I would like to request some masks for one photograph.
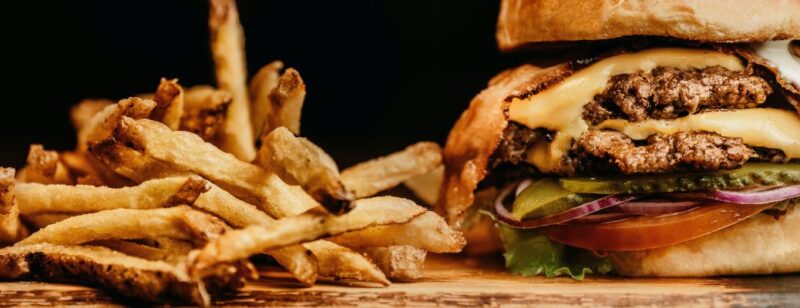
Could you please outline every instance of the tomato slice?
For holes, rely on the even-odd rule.
[[[554,241],[570,246],[597,251],[629,251],[650,249],[669,246],[692,240],[735,224],[757,214],[762,211],[771,207],[771,205],[742,205],[723,203],[714,203],[684,212],[657,217],[639,217],[613,222],[593,224],[582,224],[554,226],[543,229],[544,234]]]

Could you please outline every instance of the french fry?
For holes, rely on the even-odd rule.
[[[133,185],[133,182],[117,174],[100,162],[87,152],[81,152],[68,151],[59,153],[61,161],[69,171],[71,177],[75,179],[76,184],[99,186],[105,186],[114,188],[130,186]]]
[[[247,69],[244,51],[244,38],[236,6],[235,0],[209,0],[209,24],[211,40],[211,48],[215,64],[216,76],[218,87],[231,93],[233,100],[227,111],[220,133],[220,148],[240,159],[246,161],[251,161],[255,156],[253,131],[251,124],[249,96],[247,86]]]
[[[275,173],[290,184],[300,185],[316,199],[324,203],[330,201],[352,199],[340,180],[338,168],[333,159],[320,148],[304,138],[295,137],[286,127],[278,127],[264,137],[255,162],[271,172]]]
[[[0,168],[0,246],[13,242],[27,235],[27,231],[21,223],[19,219],[19,210],[15,200],[15,170],[12,168]]]
[[[73,184],[73,180],[67,168],[61,160],[58,152],[45,150],[41,144],[31,144],[25,167],[18,173],[18,180],[21,182],[32,182],[50,184]]]
[[[454,230],[438,215],[429,211],[404,224],[386,225],[377,226],[347,233],[332,238],[329,240],[344,246],[359,249],[369,247],[407,245],[412,246],[436,253],[453,253],[461,251],[466,243],[462,233]]]
[[[185,259],[186,256],[186,252],[179,252],[171,251],[167,249],[154,247],[142,244],[124,240],[100,240],[92,242],[86,244],[90,246],[101,246],[136,257],[154,261],[163,261],[175,264]]]
[[[109,106],[115,103],[113,101],[106,99],[85,99],[70,108],[70,116],[71,122],[76,131],[80,131],[90,120],[95,115],[108,106]]]
[[[145,119],[136,120],[123,117],[114,133],[117,142],[132,145],[133,148],[140,149],[144,154],[174,169],[198,174],[227,190],[240,199],[253,203],[273,217],[283,217],[296,215],[321,205],[305,192],[301,187],[287,184],[277,176],[256,165],[244,162],[206,142],[192,133],[171,131],[161,123]],[[106,152],[115,146],[107,146]],[[117,149],[122,144],[116,144]]]
[[[315,240],[324,237],[380,225],[406,223],[426,211],[409,200],[392,197],[377,197],[355,201],[353,210],[340,216],[335,216],[319,211],[312,211],[296,216],[283,218],[268,226],[252,226],[242,229],[227,232],[201,249],[190,254],[189,265],[194,277],[202,277],[207,269],[219,263],[230,262],[245,258],[263,251]]]
[[[424,265],[427,253],[425,250],[411,246],[391,246],[387,247],[369,247],[364,249],[363,253],[373,260],[378,267],[392,280],[412,280],[421,278],[423,275]]]
[[[76,216],[74,215],[58,213],[41,213],[39,214],[29,215],[25,215],[23,218],[24,221],[37,228],[43,228],[51,224],[56,223],[71,217]]]
[[[191,205],[203,193],[209,189],[207,182],[198,177],[170,177],[146,181],[137,186],[121,188],[100,187],[84,185],[73,186],[56,184],[50,185],[34,183],[21,183],[17,185],[17,202],[23,215],[34,215],[42,213],[53,212],[75,215],[113,209],[151,209],[183,204]]]
[[[184,99],[184,110],[180,122],[179,130],[188,131],[196,134],[206,141],[213,140],[223,123],[228,109],[232,101],[231,95],[227,91],[219,90],[209,86],[195,86],[186,91]]]
[[[403,182],[403,185],[410,189],[416,197],[423,201],[426,205],[431,206],[435,205],[439,195],[440,188],[442,184],[444,173],[444,166],[442,165],[429,172],[409,179]]]
[[[252,78],[250,82],[251,108],[251,119],[254,136],[260,136],[264,127],[264,122],[272,112],[272,104],[270,95],[274,89],[278,86],[280,76],[280,72],[283,68],[284,64],[280,61],[273,61],[260,69]]]
[[[46,243],[68,245],[75,245],[98,240],[109,239],[152,239],[162,237],[195,241],[200,243],[215,238],[224,231],[226,227],[224,223],[212,216],[192,209],[186,206],[179,206],[165,209],[151,209],[145,210],[119,209],[111,210],[71,217],[43,228],[15,244],[20,246],[41,243]]]
[[[152,302],[169,300],[206,306],[210,304],[209,291],[239,288],[245,279],[253,275],[252,267],[249,263],[227,264],[215,271],[209,271],[209,277],[203,281],[193,280],[188,276],[183,267],[160,261],[152,261],[126,255],[104,247],[90,246],[67,246],[48,244],[36,244],[25,246],[13,246],[0,249],[0,273],[0,279],[53,281],[79,281],[88,285],[101,287],[116,293]]]
[[[362,255],[349,249],[327,241],[320,240],[304,244],[305,247],[312,251],[319,261],[319,272],[321,276],[333,277],[339,280],[351,280],[377,283],[386,286],[390,285],[390,282],[379,268],[368,259]]]
[[[109,105],[101,111],[93,116],[82,128],[78,133],[77,142],[77,150],[80,152],[87,150],[89,144],[95,142],[108,138],[117,124],[121,117],[126,116],[134,118],[144,118],[148,117],[157,104],[151,100],[147,100],[136,97],[120,100],[117,104]]]
[[[177,79],[168,80],[164,78],[162,78],[153,98],[157,105],[153,110],[149,118],[160,121],[173,130],[178,130],[179,128],[184,107],[184,92]]]
[[[341,179],[345,186],[358,198],[371,196],[381,191],[392,188],[409,179],[429,172],[441,165],[441,149],[437,144],[430,142],[420,142],[406,148],[402,151],[361,163],[341,171]]]
[[[300,121],[302,108],[306,94],[306,89],[305,84],[300,75],[295,69],[289,67],[281,76],[275,89],[273,89],[269,96],[269,100],[271,107],[263,124],[262,133],[268,133],[280,126],[287,127],[293,134],[300,135]]]

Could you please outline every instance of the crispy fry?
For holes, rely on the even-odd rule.
[[[427,251],[411,246],[391,246],[387,247],[372,247],[366,248],[362,251],[377,264],[377,265],[387,276],[393,280],[409,280],[418,279],[423,276],[424,265]]]
[[[196,134],[206,141],[211,141],[217,134],[225,118],[225,115],[232,101],[231,96],[227,91],[219,90],[209,86],[196,86],[186,90],[184,101],[184,110],[181,119],[179,130],[188,131]]]
[[[395,187],[404,181],[431,171],[441,165],[441,149],[437,144],[430,142],[419,142],[399,152],[358,164],[341,172],[341,179],[347,189],[353,192],[356,198],[360,198],[373,195],[381,191]]]
[[[295,69],[289,67],[281,76],[275,89],[273,89],[269,96],[269,101],[271,104],[270,112],[268,113],[261,130],[262,134],[271,132],[274,129],[281,126],[286,127],[293,133],[299,135],[300,131],[300,121],[302,108],[306,94],[306,89],[305,84],[300,75]]]
[[[69,151],[59,153],[61,160],[69,171],[70,175],[74,178],[76,184],[99,186],[105,186],[115,188],[129,186],[133,185],[133,182],[117,174],[100,162],[87,152],[78,152]]]
[[[340,216],[335,216],[317,211],[312,211],[298,216],[283,218],[268,226],[253,226],[225,233],[217,239],[210,242],[203,248],[190,254],[189,264],[194,277],[203,276],[205,269],[221,262],[229,262],[245,258],[263,251],[286,246],[315,240],[324,237],[380,225],[405,223],[426,211],[409,200],[392,197],[378,197],[356,201],[351,211]]]
[[[117,142],[131,145],[136,149],[141,149],[145,156],[149,156],[176,170],[196,173],[208,179],[241,199],[255,204],[274,217],[284,217],[298,214],[320,205],[299,186],[288,185],[276,175],[268,172],[259,166],[244,162],[204,141],[194,134],[171,131],[161,123],[145,119],[135,120],[124,116],[114,133]],[[119,149],[120,143],[115,146],[109,146],[103,151],[108,151],[115,147]],[[113,165],[115,158],[108,161]]]
[[[178,239],[195,241],[199,243],[215,238],[224,231],[226,227],[224,223],[212,216],[192,209],[186,206],[178,206],[173,208],[140,210],[128,209],[115,209],[72,217],[47,226],[15,244],[20,246],[41,243],[47,243],[73,245],[104,239],[135,239],[167,237]]]
[[[312,254],[308,248],[302,245],[293,245],[269,251],[268,254],[273,257],[276,261],[295,277],[298,281],[307,286],[312,286],[316,281],[318,277],[319,262],[317,258]]]
[[[146,181],[137,186],[121,188],[100,187],[84,185],[73,186],[63,185],[49,185],[34,183],[21,183],[17,185],[17,202],[23,215],[33,215],[41,213],[54,212],[69,214],[80,214],[120,208],[131,209],[151,209],[172,206],[182,204],[193,204],[200,195],[209,189],[208,183],[199,177],[171,177]]]
[[[209,24],[211,40],[211,47],[214,60],[218,87],[231,93],[233,100],[228,110],[220,134],[220,148],[240,159],[246,161],[251,161],[255,156],[254,140],[250,114],[250,105],[247,84],[247,67],[245,61],[243,32],[240,24],[235,0],[209,0]]]
[[[0,246],[10,243],[27,236],[27,229],[21,223],[19,217],[19,210],[15,198],[15,170],[12,168],[0,168]]]
[[[320,148],[304,138],[295,137],[286,127],[278,127],[266,136],[258,152],[256,162],[271,172],[275,173],[290,184],[300,185],[316,199],[322,202],[333,200],[350,200],[350,196],[339,178],[338,168],[332,158]]]
[[[70,108],[70,117],[72,124],[76,131],[80,131],[90,120],[95,115],[108,106],[114,104],[113,101],[106,99],[85,99]]]
[[[244,278],[254,275],[248,262],[223,266],[220,270],[210,271],[210,276],[202,282],[190,279],[182,267],[159,261],[151,261],[123,254],[104,247],[88,246],[65,246],[49,244],[36,244],[25,246],[14,246],[0,249],[0,274],[0,279],[52,281],[79,281],[89,285],[101,287],[116,293],[148,301],[176,300],[180,302],[209,306],[210,300],[206,288],[210,291],[236,288],[242,285]]]
[[[117,104],[109,105],[101,111],[93,116],[82,128],[78,133],[77,143],[77,150],[81,152],[86,150],[89,144],[95,142],[108,138],[117,124],[121,117],[126,116],[134,118],[144,118],[148,117],[157,104],[151,100],[147,100],[136,97],[120,100]]]
[[[164,78],[162,78],[153,98],[157,105],[150,114],[150,118],[155,120],[160,121],[173,130],[179,129],[184,106],[184,92],[177,79],[168,80]]]
[[[444,172],[444,166],[441,165],[430,172],[411,178],[402,183],[413,192],[416,197],[423,201],[426,205],[431,206],[435,205],[439,194],[440,188],[442,184]]]
[[[270,94],[278,85],[281,71],[285,65],[280,61],[273,61],[260,69],[252,78],[250,82],[251,108],[251,119],[254,136],[260,136],[264,127],[264,123],[267,118],[272,112],[272,104]]]
[[[357,249],[369,247],[382,246],[411,245],[435,253],[453,253],[461,251],[466,243],[462,233],[452,229],[441,217],[434,213],[429,211],[404,224],[377,226],[347,233],[331,238],[331,241],[345,246]]]
[[[74,184],[68,169],[61,160],[58,152],[45,150],[41,144],[31,144],[27,158],[26,167],[22,169],[18,175],[19,182],[32,182],[50,184]]]
[[[21,217],[24,221],[37,228],[43,228],[51,224],[59,222],[66,219],[74,216],[74,215],[58,213],[40,213],[42,214],[28,215]]]
[[[312,251],[319,261],[319,267],[320,275],[343,280],[353,280],[357,281],[378,283],[385,286],[391,285],[389,281],[381,270],[367,258],[360,254],[349,249],[327,241],[313,241],[304,245]]]
[[[142,244],[124,240],[113,240],[101,240],[88,243],[86,245],[95,246],[101,246],[136,257],[154,261],[163,261],[175,264],[185,259],[186,255],[186,252],[177,252],[162,248],[154,247]]]

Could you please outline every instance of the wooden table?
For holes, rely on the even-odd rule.
[[[800,306],[800,276],[796,275],[702,279],[629,279],[614,277],[595,277],[580,281],[564,278],[521,277],[505,274],[496,258],[474,259],[434,256],[427,263],[426,278],[410,283],[395,283],[387,288],[348,287],[328,282],[324,282],[312,288],[301,288],[284,273],[269,271],[266,278],[249,284],[237,293],[216,297],[215,305],[296,306],[387,306],[396,305],[421,306],[516,306],[539,305],[646,306],[727,306],[731,305],[758,306]],[[79,286],[30,282],[0,283],[0,306],[18,304],[41,305],[81,305],[138,304],[134,301],[114,297],[103,291]]]

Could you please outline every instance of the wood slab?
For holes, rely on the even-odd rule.
[[[605,306],[800,306],[800,275],[791,275],[697,279],[630,279],[615,277],[591,277],[581,282],[566,278],[520,277],[504,273],[498,258],[474,259],[434,256],[428,260],[425,278],[415,282],[396,283],[386,288],[352,287],[326,281],[312,288],[302,288],[284,273],[272,270],[265,273],[267,277],[251,283],[237,293],[217,296],[214,305],[261,306],[488,306],[494,307],[542,305],[547,306],[578,305]],[[117,298],[101,290],[72,285],[30,282],[0,282],[0,305],[137,305],[135,301]]]

